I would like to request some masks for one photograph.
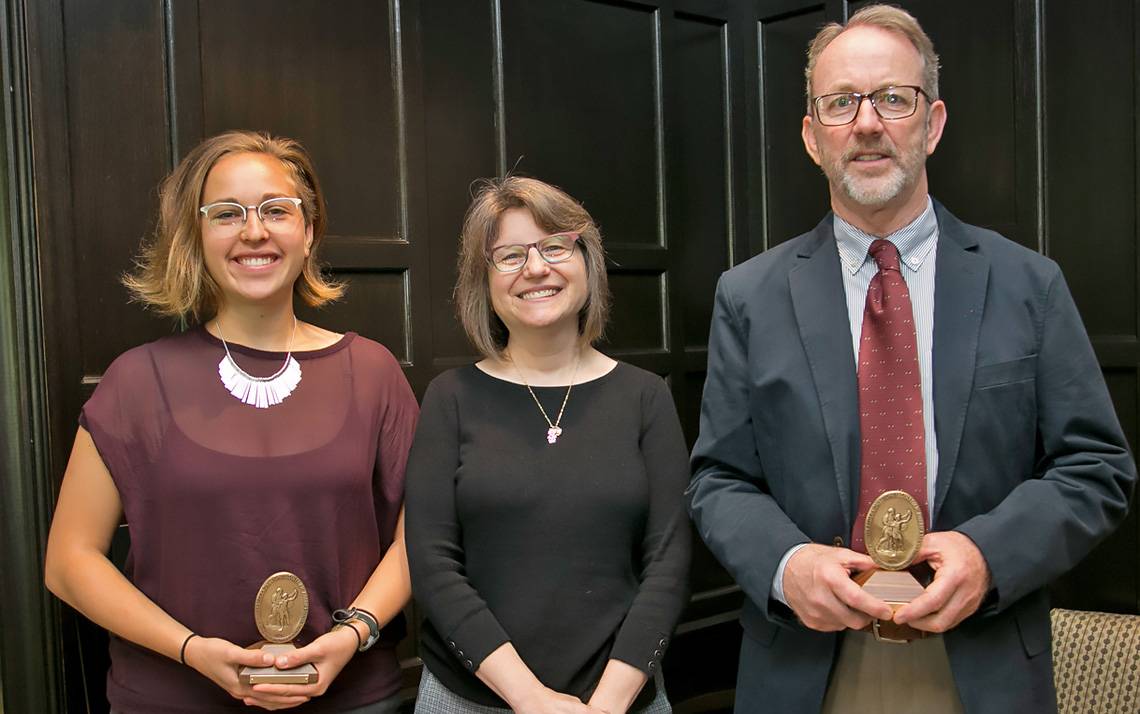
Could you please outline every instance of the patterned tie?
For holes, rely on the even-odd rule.
[[[900,270],[900,258],[896,245],[880,238],[872,243],[868,251],[880,270],[869,283],[860,342],[858,376],[861,441],[861,471],[858,515],[853,525],[851,543],[854,550],[865,552],[864,523],[869,506],[883,491],[904,490],[919,502],[924,516],[928,513],[927,502],[924,425],[920,375],[912,307],[909,292]]]

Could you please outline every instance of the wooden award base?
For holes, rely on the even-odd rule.
[[[282,670],[273,666],[265,667],[243,667],[239,673],[239,678],[242,683],[247,685],[260,684],[312,684],[318,682],[318,671],[310,662],[295,668]],[[267,643],[261,646],[262,651],[277,656],[296,649],[292,644],[279,644]]]
[[[896,610],[903,605],[908,603],[924,592],[924,588],[912,574],[905,570],[892,571],[872,568],[857,574],[853,579],[869,594],[891,605]]]
[[[892,571],[888,570],[871,569],[857,574],[852,579],[869,594],[887,603],[894,612],[924,592],[924,587],[911,573],[905,570]],[[906,625],[887,620],[874,620],[867,630],[873,633],[876,640],[894,643],[904,643],[925,637],[926,633]]]

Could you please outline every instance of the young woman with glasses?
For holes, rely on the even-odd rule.
[[[310,712],[394,712],[401,678],[394,647],[410,591],[402,524],[403,470],[417,415],[416,401],[396,360],[383,346],[352,333],[340,334],[297,320],[295,302],[318,306],[340,296],[344,287],[322,279],[315,258],[326,224],[324,200],[310,158],[296,141],[248,132],[231,132],[208,139],[189,153],[162,185],[158,228],[135,273],[124,280],[134,296],[161,314],[180,318],[190,329],[128,351],[112,363],[80,415],[80,426],[62,485],[48,544],[46,578],[50,590],[112,634],[108,697],[116,714],[239,711],[250,705]],[[316,666],[316,683],[247,684],[239,676],[242,667],[292,668],[307,663]],[[266,631],[300,627],[294,651],[277,657],[249,648]],[[132,544],[123,574],[106,558],[112,535],[125,518]],[[293,574],[305,588],[308,604],[288,578],[266,581],[281,570]]]
[[[461,322],[483,360],[441,375],[429,386],[408,466],[408,544],[414,594],[427,616],[421,631],[421,656],[425,664],[416,711],[420,713],[514,711],[538,712],[669,711],[659,676],[660,661],[686,599],[690,536],[681,496],[688,479],[686,447],[669,390],[661,377],[612,359],[592,347],[602,334],[610,302],[600,233],[588,213],[563,191],[533,179],[512,177],[486,183],[469,209],[464,226],[455,297]]]

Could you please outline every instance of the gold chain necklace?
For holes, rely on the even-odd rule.
[[[524,384],[548,425],[546,437],[548,444],[555,444],[558,438],[563,432],[560,423],[573,386],[580,361],[580,352],[573,368],[570,382],[563,399],[556,420],[552,421],[522,372],[511,357],[510,361],[516,372]]]

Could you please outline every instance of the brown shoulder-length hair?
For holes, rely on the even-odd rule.
[[[602,337],[608,316],[610,300],[604,252],[598,227],[587,211],[575,200],[559,188],[533,178],[509,176],[505,178],[482,180],[465,217],[458,260],[458,276],[453,295],[459,319],[472,343],[486,357],[500,356],[507,344],[508,330],[492,308],[490,296],[488,251],[497,239],[501,216],[508,210],[518,208],[527,210],[541,229],[547,233],[574,232],[579,234],[578,248],[582,251],[587,273],[587,299],[579,314],[579,333],[584,343],[591,344]]]
[[[311,160],[306,150],[295,140],[252,131],[230,131],[204,140],[190,152],[161,184],[158,222],[153,236],[143,247],[134,272],[124,275],[122,279],[134,299],[162,314],[200,322],[216,313],[221,299],[221,290],[206,268],[202,248],[200,204],[205,183],[212,168],[225,155],[237,153],[257,153],[271,156],[281,161],[292,177],[302,204],[306,225],[312,228],[312,245],[294,286],[294,293],[310,306],[319,306],[342,296],[343,284],[328,281],[321,275],[316,256],[326,228],[326,213],[324,197]]]

